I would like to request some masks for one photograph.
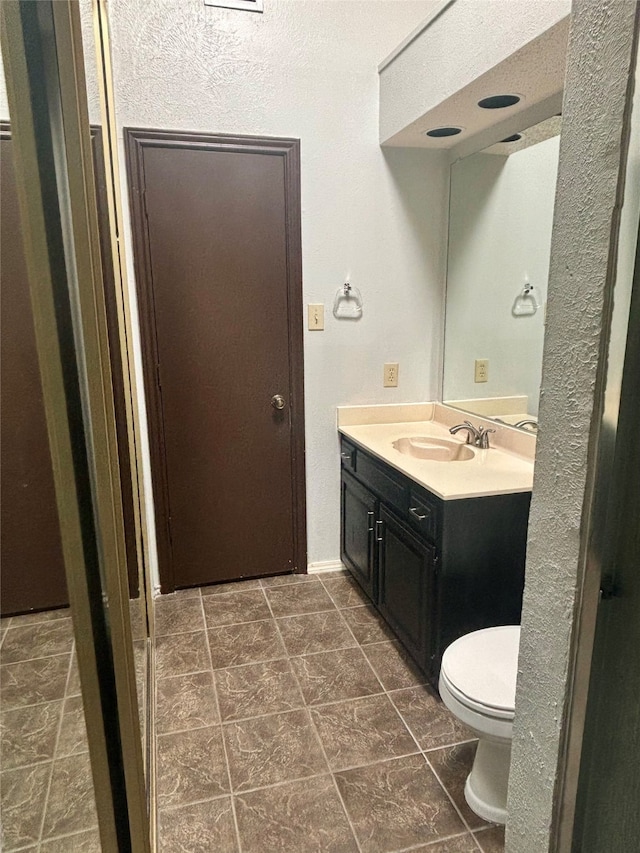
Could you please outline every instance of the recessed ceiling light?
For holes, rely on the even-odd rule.
[[[425,135],[430,136],[428,137],[438,138],[454,136],[459,134],[462,132],[462,128],[453,126],[446,126],[431,129],[425,132]]]
[[[478,102],[478,106],[484,109],[500,109],[512,106],[518,103],[521,99],[519,95],[505,94],[500,95],[496,95],[484,98]]]
[[[501,139],[501,143],[511,143],[516,142],[522,139],[522,134],[518,133],[516,133],[512,135],[502,140]]]

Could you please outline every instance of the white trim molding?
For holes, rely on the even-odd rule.
[[[326,561],[311,563],[308,564],[307,570],[308,574],[314,574],[318,573],[341,571],[346,572],[346,568],[340,559],[333,561]]]

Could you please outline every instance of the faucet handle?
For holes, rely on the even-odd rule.
[[[492,428],[488,428],[478,427],[478,444],[477,446],[481,449],[489,449],[490,446],[489,441],[489,434],[497,431]]]

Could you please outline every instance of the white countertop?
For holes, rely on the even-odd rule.
[[[473,458],[465,461],[451,461],[443,462],[420,459],[402,453],[393,447],[393,442],[400,438],[422,436],[465,442],[466,433],[462,432],[452,437],[448,427],[465,419],[460,412],[439,404],[426,404],[422,416],[428,412],[427,406],[433,406],[431,419],[388,422],[390,415],[388,406],[362,408],[366,423],[343,423],[359,419],[353,415],[354,408],[344,409],[350,415],[339,419],[338,428],[340,433],[373,455],[379,458],[444,500],[497,495],[532,491],[535,445],[524,444],[510,434],[518,431],[508,428],[491,436],[496,445],[486,450],[471,448],[474,454]],[[380,423],[373,422],[376,409],[380,409]],[[472,423],[484,423],[481,418],[468,416]],[[503,447],[515,444],[517,452]],[[497,426],[486,421],[492,428]]]

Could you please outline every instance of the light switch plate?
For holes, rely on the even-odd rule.
[[[384,363],[383,382],[383,387],[397,387],[398,383],[398,370],[399,366],[398,363]]]
[[[308,304],[308,329],[314,331],[324,330],[324,304]]]
[[[474,379],[475,383],[483,383],[488,381],[488,375],[489,359],[475,359],[475,377]]]

